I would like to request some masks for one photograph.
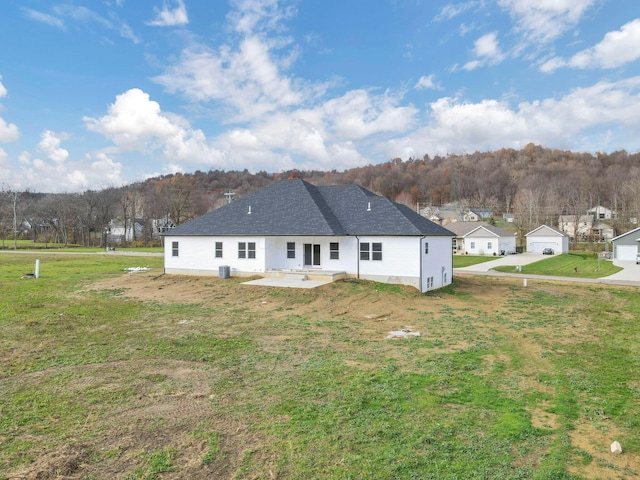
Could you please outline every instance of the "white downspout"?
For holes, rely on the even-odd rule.
[[[356,266],[357,274],[357,279],[360,279],[360,240],[358,236],[356,234],[355,238],[357,239],[357,247],[356,256],[357,262]]]

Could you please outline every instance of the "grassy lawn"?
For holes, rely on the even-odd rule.
[[[105,249],[101,247],[86,247],[79,245],[67,245],[55,243],[34,242],[29,240],[17,240],[17,247],[19,251],[41,251],[45,250],[87,253],[96,253],[105,251]],[[160,247],[116,247],[116,251],[137,252],[162,253],[164,248]],[[3,245],[0,241],[0,250],[14,250],[14,245],[13,240],[6,240]]]
[[[598,278],[611,275],[621,270],[621,268],[616,266],[609,260],[599,260],[588,252],[574,252],[570,253],[550,256],[543,260],[537,262],[522,266],[519,272],[516,266],[505,266],[493,268],[497,271],[509,273],[521,273],[533,275],[546,275],[585,278]]]
[[[640,478],[640,328],[640,299],[635,288],[542,283],[525,289],[509,278],[461,278],[447,288],[424,296],[412,289],[351,280],[309,290],[248,287],[235,278],[161,276],[162,258],[97,255],[51,255],[42,260],[39,279],[24,279],[21,274],[32,270],[36,254],[0,253],[0,479],[16,478],[141,479],[302,479],[535,479]],[[386,333],[409,326],[422,335],[402,340],[388,340]],[[616,456],[608,451],[612,440],[620,441],[625,452]],[[149,272],[126,274],[132,267],[149,267]]]
[[[453,268],[460,268],[495,260],[501,257],[487,256],[461,255],[453,255]]]

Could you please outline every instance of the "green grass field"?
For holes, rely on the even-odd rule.
[[[310,290],[246,287],[237,279],[161,276],[162,258],[97,255],[49,255],[0,253],[0,479],[72,478],[79,479],[417,479],[631,479],[640,477],[640,328],[640,299],[635,288],[536,283],[527,288],[505,278],[455,278],[452,286],[423,296],[413,289],[350,280]],[[387,332],[409,326],[422,335],[403,340],[388,340]],[[40,257],[40,279],[22,278]],[[624,446],[622,455],[610,454],[609,445],[616,439]],[[126,273],[137,266],[151,268],[148,272]],[[135,288],[139,296],[124,295]]]
[[[495,260],[500,257],[486,256],[462,255],[453,255],[453,268],[461,268],[477,264]]]
[[[550,256],[543,260],[522,266],[519,272],[515,266],[505,266],[493,268],[497,271],[509,273],[520,273],[532,275],[545,275],[584,278],[599,278],[611,275],[621,270],[621,268],[616,266],[609,260],[598,260],[597,256],[590,252],[571,252],[569,253]]]

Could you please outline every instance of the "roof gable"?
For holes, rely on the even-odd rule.
[[[453,232],[459,237],[474,236],[482,236],[483,231],[487,236],[500,237],[510,237],[515,235],[515,234],[504,229],[496,227],[484,222],[454,222],[446,227]]]
[[[555,236],[566,237],[566,234],[552,227],[545,225],[541,225],[535,229],[525,235],[525,237],[532,236]]]
[[[330,236],[363,235],[429,235],[454,236],[451,232],[423,217],[406,206],[398,204],[356,185],[314,186],[300,179],[280,181],[175,228],[165,234],[169,235],[307,235]]]
[[[617,236],[611,240],[612,242],[629,235],[636,234],[636,233],[640,234],[640,227],[639,227],[637,228],[636,228],[627,232]],[[640,241],[640,238],[638,238],[637,241]]]

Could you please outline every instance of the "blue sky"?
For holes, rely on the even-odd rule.
[[[547,147],[587,152],[638,151],[640,146],[640,3],[636,0],[473,0],[454,2],[426,0],[2,0],[0,12],[0,188],[54,192],[74,192],[122,185],[161,174],[215,169],[275,172],[290,169],[340,170],[393,159],[523,147],[531,142]]]

